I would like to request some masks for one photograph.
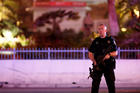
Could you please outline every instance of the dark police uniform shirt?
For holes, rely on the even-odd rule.
[[[97,37],[92,43],[88,50],[88,51],[93,53],[94,55],[95,60],[96,60],[98,56],[103,56],[108,47],[112,46],[111,47],[111,48],[109,52],[117,51],[117,47],[115,42],[114,39],[110,36],[106,36],[105,38]]]

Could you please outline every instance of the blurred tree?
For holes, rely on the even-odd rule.
[[[1,6],[0,11],[0,21],[5,20],[9,20],[10,19],[12,21],[16,22],[17,18],[17,14],[16,14],[18,10],[18,4],[14,1],[16,0],[0,0],[0,8]]]
[[[61,29],[59,25],[63,20],[63,19],[70,20],[78,20],[80,17],[77,12],[62,10],[56,10],[58,11],[53,11],[45,13],[41,16],[35,20],[35,23],[36,27],[40,27],[45,26],[45,24],[53,25],[52,26],[52,28],[47,28],[47,31],[45,36],[43,35],[45,39],[44,41],[44,39],[40,40],[44,42],[45,43],[41,46],[39,43],[38,46],[43,47],[47,46],[52,47],[71,47],[75,46],[76,47],[75,43],[77,34],[75,33],[73,29],[65,29],[65,31],[61,31]]]
[[[29,40],[26,39],[25,36],[19,26],[20,24],[19,17],[18,13],[20,5],[17,1],[17,0],[4,0],[0,0],[0,7],[1,5],[0,12],[0,47],[5,48],[13,48],[17,47],[26,46],[29,44]],[[18,1],[22,1],[20,0],[18,0]]]
[[[117,13],[119,20],[119,21],[121,32],[120,31],[118,38],[117,36],[119,43],[120,41],[120,46],[124,47],[123,46],[127,47],[125,46],[131,46],[132,48],[132,42],[135,47],[136,47],[140,45],[139,41],[140,43],[140,40],[138,38],[140,35],[140,0],[116,0],[116,5]]]
[[[11,20],[2,20],[0,23],[1,28],[0,31],[0,48],[14,48],[23,46],[23,47],[28,45],[29,44],[29,40],[26,39],[24,35],[23,33],[22,35],[22,30],[18,27],[12,22],[9,21]]]
[[[67,20],[78,20],[80,17],[77,12],[62,10],[56,10],[58,11],[53,11],[45,13],[41,16],[35,20],[35,25],[38,27],[46,25],[44,24],[49,24],[53,26],[52,31],[54,31],[54,34],[59,36],[59,35],[61,31],[61,29],[59,25],[63,20],[65,18],[67,18]]]
[[[32,29],[33,27],[33,0],[16,0],[17,4],[19,5],[17,13],[18,15],[18,20],[20,24],[19,23],[19,27],[25,29],[25,32],[27,32],[27,31]]]

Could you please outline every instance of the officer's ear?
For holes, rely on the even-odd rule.
[[[107,33],[107,36],[111,36],[111,34],[108,30],[106,33]]]
[[[104,25],[104,28],[107,32],[107,27],[108,26]]]

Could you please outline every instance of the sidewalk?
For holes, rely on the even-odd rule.
[[[17,88],[19,89],[13,88],[2,88],[1,90],[0,88],[0,93],[90,93],[90,88]],[[133,88],[127,87],[129,88],[117,88],[116,90],[117,92],[115,93],[140,93],[140,88],[136,87],[138,88]],[[105,88],[100,88],[100,92],[98,93],[108,93],[107,89]]]

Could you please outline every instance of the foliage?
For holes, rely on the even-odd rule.
[[[140,42],[139,39],[136,38],[140,36],[138,36],[140,32],[140,0],[116,0],[116,9],[118,16],[120,28],[122,31],[121,31],[117,37],[116,37],[119,43],[119,46],[122,47],[131,47],[132,42],[133,43],[135,47],[136,46],[140,45],[140,43],[137,42]],[[124,32],[122,29],[124,28],[127,30],[125,31],[124,29]]]
[[[35,24],[37,27],[41,27],[46,25],[47,24],[52,25],[52,28],[48,28],[47,26],[46,31],[47,32],[42,33],[38,31],[37,35],[35,35],[36,41],[36,46],[39,47],[79,47],[81,46],[80,44],[82,43],[80,43],[82,39],[83,35],[83,33],[82,32],[76,33],[75,32],[73,29],[64,29],[66,30],[62,31],[59,25],[63,20],[63,19],[68,20],[78,20],[80,17],[78,13],[73,11],[61,10],[57,10],[55,11],[47,12],[43,14],[35,20]],[[41,39],[36,39],[39,38]],[[40,43],[41,42],[43,43]]]
[[[138,23],[138,18],[136,18],[136,14],[134,12],[135,9],[140,10],[140,1],[138,0],[118,0],[116,4],[117,13],[119,18],[120,24],[121,22],[120,27],[126,26],[124,27],[129,27],[133,29],[135,29],[135,27],[131,26]]]
[[[30,44],[30,42],[29,42],[31,38],[28,39],[28,37],[27,39],[23,33],[23,29],[22,31],[21,28],[18,27],[19,23],[18,18],[19,15],[18,14],[19,7],[20,7],[16,0],[0,0],[0,7],[1,5],[0,12],[0,47],[3,48],[11,48],[20,47],[24,47]]]
[[[0,26],[1,24],[0,35],[0,47],[3,48],[13,48],[21,46],[23,46],[23,47],[28,45],[29,44],[29,40],[27,39],[26,38],[24,34],[22,34],[22,30],[20,29],[15,25],[11,22],[4,20],[2,22],[1,20]]]
[[[9,20],[16,21],[17,19],[17,14],[14,12],[17,12],[18,8],[18,4],[14,1],[16,0],[0,0],[0,8],[1,6],[0,11],[0,22],[2,20],[6,20],[11,19]]]
[[[61,48],[76,48],[85,47],[89,47],[89,46],[91,42],[90,38],[89,37],[85,38],[84,39],[84,35],[82,31],[81,31],[77,33],[72,29],[66,29],[62,32],[60,32],[59,36],[57,35],[56,37],[55,34],[53,31],[48,31],[43,33],[39,32],[35,34],[34,33],[36,45],[34,45],[40,48],[48,47]]]
[[[48,24],[54,26],[51,28],[53,29],[51,30],[55,32],[55,34],[59,34],[61,32],[61,28],[60,28],[59,24],[63,21],[64,17],[68,20],[78,20],[80,17],[78,13],[73,11],[59,10],[55,11],[53,11],[45,13],[43,15],[36,19],[35,24],[37,27],[45,26],[45,24]]]

